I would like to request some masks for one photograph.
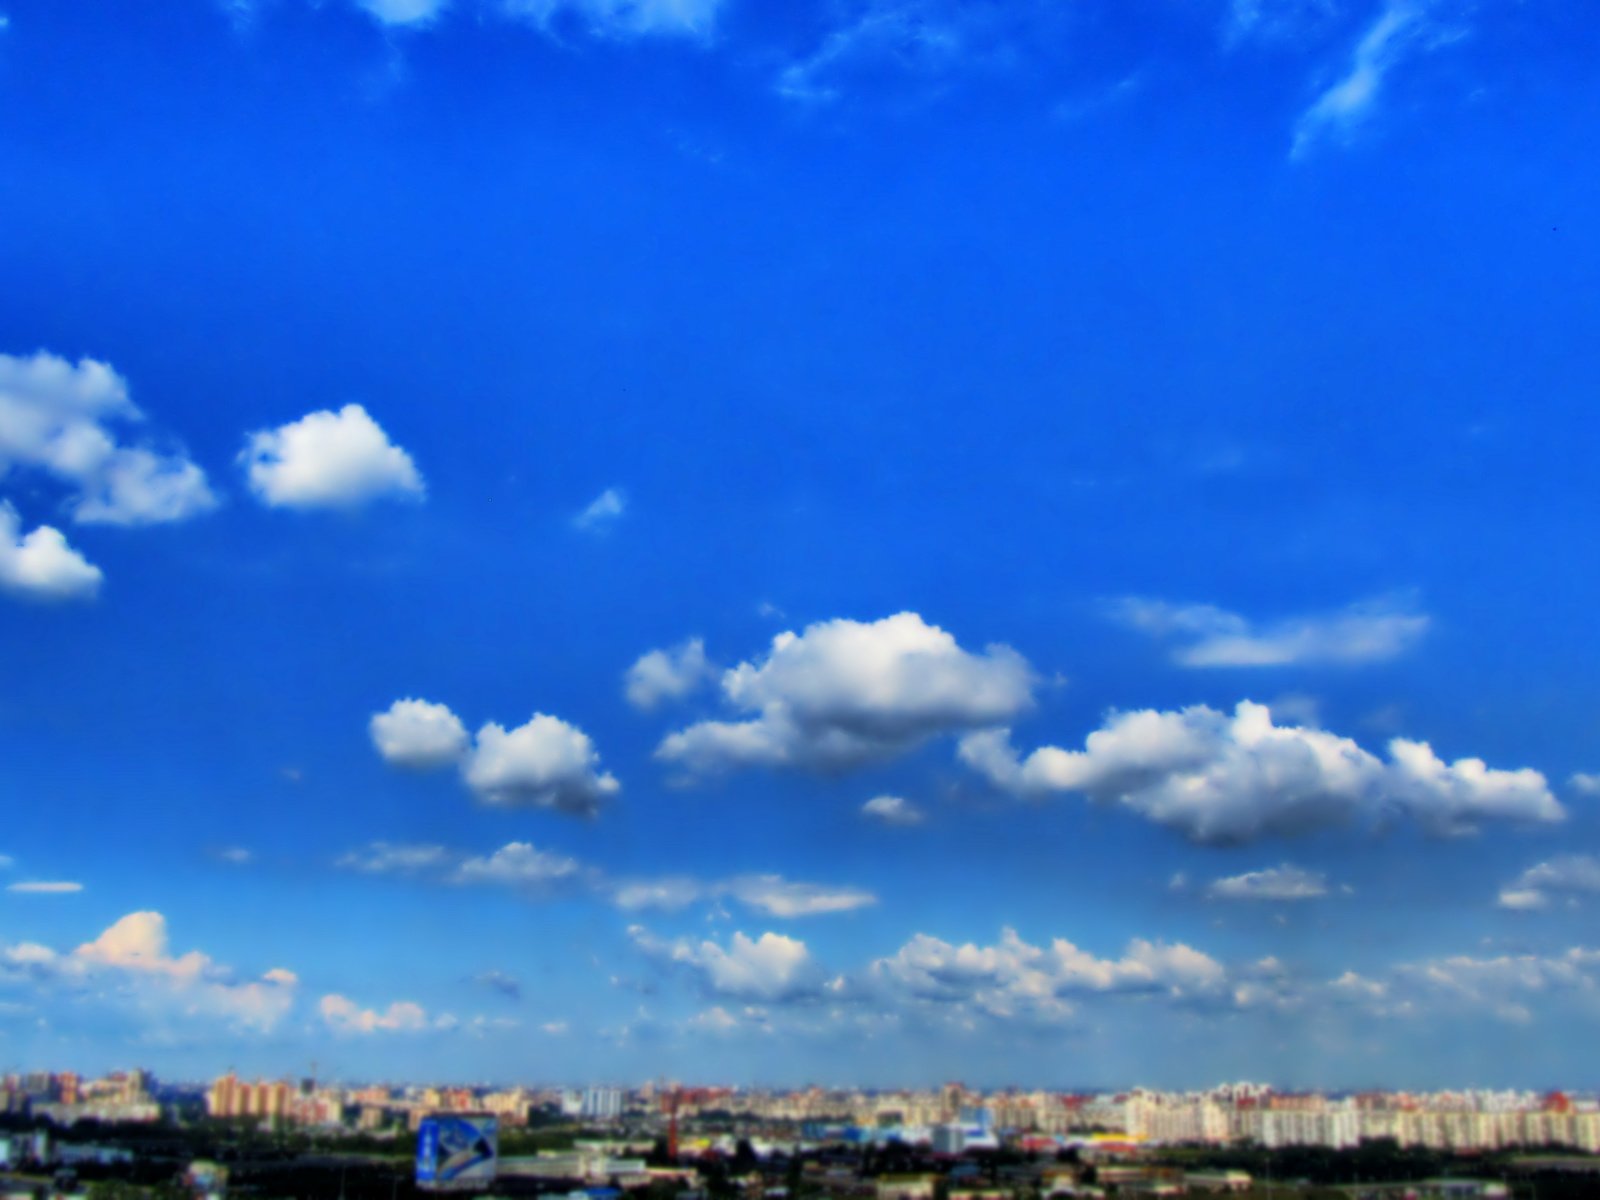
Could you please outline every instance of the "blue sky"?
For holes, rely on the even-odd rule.
[[[881,0],[757,7],[739,0],[170,0],[148,5],[6,1],[0,48],[0,779],[7,798],[0,931],[0,1064],[91,1069],[141,1062],[168,1076],[303,1070],[357,1077],[1188,1085],[1241,1076],[1330,1086],[1581,1083],[1600,1006],[1600,775],[1592,541],[1596,290],[1596,19],[1550,0],[1077,0],[1070,4]]]

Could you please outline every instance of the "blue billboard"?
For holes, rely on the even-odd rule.
[[[498,1123],[494,1116],[441,1114],[424,1117],[419,1125],[416,1158],[416,1182],[419,1187],[434,1190],[481,1187],[493,1182],[496,1172]]]

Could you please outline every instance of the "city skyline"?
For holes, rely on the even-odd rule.
[[[1494,0],[1084,0],[1077,4],[870,0],[760,7],[746,0],[176,0],[153,5],[0,0],[0,158],[16,181],[0,214],[0,671],[0,1062],[19,1069],[143,1062],[162,1078],[317,1061],[331,1077],[647,1079],[1188,1085],[1257,1077],[1289,1087],[1590,1086],[1600,1074],[1600,676],[1594,650],[1595,271],[1597,20],[1562,6]]]

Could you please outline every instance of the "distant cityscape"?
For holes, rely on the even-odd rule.
[[[0,1076],[0,1198],[29,1200],[423,1200],[441,1194],[502,1200],[1068,1200],[1081,1197],[1213,1195],[1300,1200],[1556,1200],[1600,1194],[1600,1097],[1588,1092],[1503,1090],[1307,1092],[1239,1082],[1189,1092],[1141,1088],[1090,1092],[972,1088],[956,1082],[930,1089],[757,1088],[654,1082],[638,1086],[453,1086],[245,1077],[232,1070],[209,1081],[167,1082],[137,1068],[90,1078],[66,1071]]]
[[[150,1123],[188,1115],[245,1123],[266,1130],[301,1127],[330,1134],[415,1131],[425,1115],[444,1113],[490,1113],[508,1131],[569,1121],[600,1126],[644,1126],[668,1116],[689,1130],[706,1121],[734,1120],[757,1126],[771,1136],[753,1140],[757,1149],[811,1142],[921,1146],[946,1154],[1011,1145],[1029,1151],[1072,1147],[1103,1150],[1150,1145],[1177,1145],[1347,1148],[1378,1140],[1443,1151],[1478,1152],[1530,1146],[1559,1146],[1600,1155],[1600,1096],[1590,1092],[1505,1090],[1311,1092],[1281,1090],[1259,1083],[1229,1083],[1194,1092],[1141,1088],[1096,1093],[971,1089],[956,1083],[925,1090],[808,1088],[770,1089],[649,1083],[635,1087],[490,1087],[330,1083],[313,1079],[249,1079],[230,1072],[203,1083],[158,1084],[149,1072],[135,1069],[87,1079],[69,1071],[8,1074],[0,1082],[0,1111],[69,1126],[79,1121]],[[726,1137],[686,1136],[674,1150],[685,1157],[731,1150]]]

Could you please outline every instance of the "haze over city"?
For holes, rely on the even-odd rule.
[[[0,778],[0,1074],[148,1068],[162,1079],[271,1078],[547,1086],[680,1080],[721,1085],[1189,1090],[1249,1078],[1288,1088],[1519,1089],[1507,1112],[1550,1112],[1600,1138],[1600,1116],[1541,1106],[1548,1088],[1592,1090],[1600,1063],[1600,689],[1593,562],[1600,23],[1586,7],[1538,0],[849,0],[769,6],[740,0],[0,0]]]

